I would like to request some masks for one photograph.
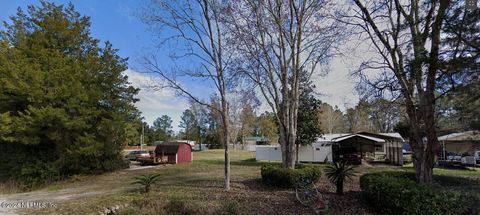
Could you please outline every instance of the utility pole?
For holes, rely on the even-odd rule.
[[[141,139],[140,148],[142,152],[143,150],[144,136],[144,125],[142,122],[142,130]]]

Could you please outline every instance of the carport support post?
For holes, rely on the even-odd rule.
[[[362,144],[361,143],[359,144],[358,141],[358,137],[355,137],[355,143],[358,144],[360,145],[360,152],[361,160],[363,157],[362,148]]]
[[[445,145],[445,141],[442,141],[442,147],[443,151],[442,149],[443,153],[443,160],[446,160],[446,152]]]

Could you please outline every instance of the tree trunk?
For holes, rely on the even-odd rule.
[[[280,129],[279,141],[281,146],[282,156],[282,163],[284,168],[289,168],[294,169],[295,165],[295,138],[291,137],[296,135],[291,133],[289,134],[285,134],[286,132],[282,129]]]
[[[199,133],[198,143],[199,141],[199,151],[202,151],[202,145],[201,136]]]
[[[407,103],[407,109],[409,116],[410,124],[411,128],[409,141],[413,152],[412,157],[412,161],[414,165],[415,171],[415,175],[418,183],[423,183],[427,184],[432,183],[433,178],[434,156],[434,149],[437,144],[437,140],[436,133],[434,125],[434,115],[430,113],[433,109],[432,105],[423,105],[423,110],[419,113],[410,110],[415,110],[420,111],[411,106],[409,108]],[[424,138],[421,131],[423,129],[419,126],[422,124],[422,120],[425,124],[425,128],[424,130],[426,134],[426,141]]]
[[[145,188],[145,193],[149,193],[150,191],[150,185],[146,185]]]
[[[296,144],[296,151],[295,149],[296,153],[296,164],[299,164],[299,143],[297,139]]]
[[[336,193],[340,195],[343,195],[343,184],[344,186],[343,180],[339,179],[336,183]]]
[[[230,137],[229,133],[228,112],[228,104],[224,96],[222,98],[222,122],[224,126],[223,132],[224,142],[224,172],[225,190],[229,191],[230,189],[230,166],[229,145]]]
[[[225,181],[225,190],[230,190],[230,165],[229,148],[228,143],[229,139],[228,134],[224,134],[225,142],[225,150],[224,155],[225,163],[224,167]]]

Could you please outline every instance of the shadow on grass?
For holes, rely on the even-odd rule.
[[[437,171],[444,171],[461,172],[479,172],[479,176],[480,174],[480,172],[477,170],[476,169],[462,166],[453,166],[449,167],[439,166],[434,168],[434,172]],[[410,166],[406,166],[408,167],[402,167],[402,169],[410,171],[415,171],[414,167]]]
[[[230,163],[231,165],[244,166],[261,166],[265,164],[271,163],[275,163],[277,162],[272,162],[256,161],[255,158],[250,158],[248,159],[235,161],[231,161]],[[225,161],[221,160],[201,160],[199,161],[195,161],[196,163],[200,163],[212,165],[223,165]]]
[[[248,189],[246,190],[257,191],[290,191],[293,189],[289,188],[285,188],[277,187],[265,184],[262,180],[261,178],[256,178],[252,179],[248,179],[240,181],[239,183],[243,185]]]

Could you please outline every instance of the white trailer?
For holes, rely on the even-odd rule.
[[[299,146],[299,161],[302,162],[326,162],[324,161],[331,162],[332,158],[331,142],[316,142],[311,145],[305,146]],[[282,161],[281,150],[279,145],[270,146],[256,145],[256,160],[278,161]]]
[[[299,152],[298,154],[300,163],[301,162],[331,162],[332,160],[332,143],[330,142],[317,142],[310,145],[304,146],[300,146],[299,148]]]

